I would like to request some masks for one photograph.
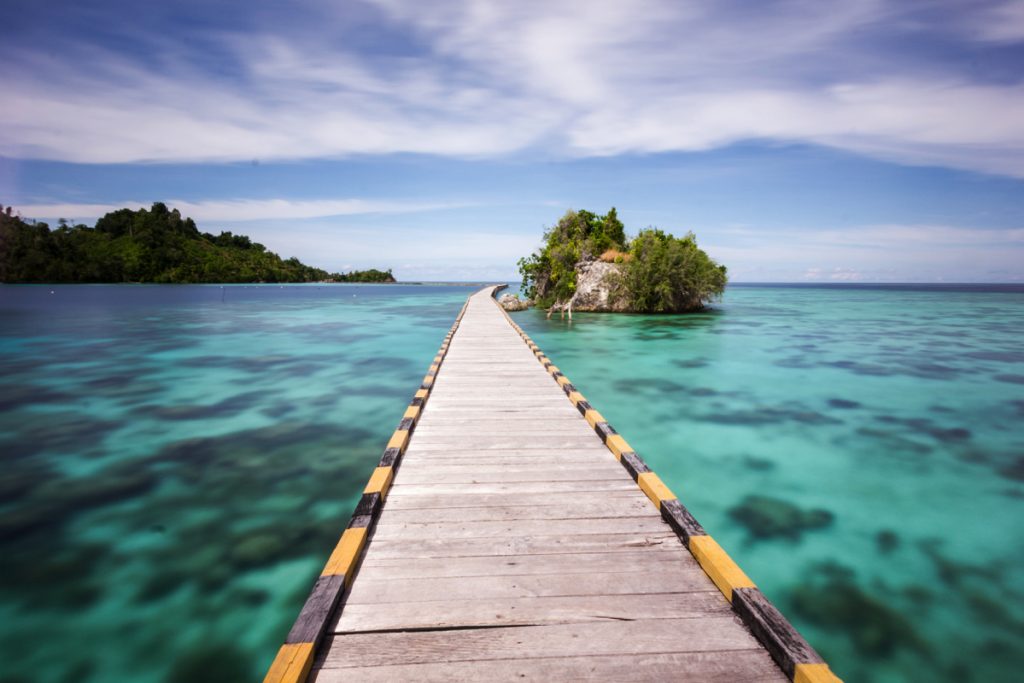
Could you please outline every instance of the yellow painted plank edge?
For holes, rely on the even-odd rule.
[[[615,455],[618,460],[621,460],[622,454],[628,452],[633,451],[632,447],[625,440],[620,434],[613,434],[607,438],[606,443],[607,448]]]
[[[341,575],[348,577],[365,543],[367,531],[366,527],[353,527],[346,529],[330,557],[321,574],[322,576]]]
[[[282,645],[264,680],[264,683],[299,683],[305,680],[311,668],[313,660],[313,643],[295,643]]]
[[[800,663],[796,665],[793,679],[794,683],[842,683],[842,680],[832,672],[826,663]]]
[[[711,536],[692,536],[689,540],[689,549],[697,561],[731,603],[733,590],[739,588],[749,588],[756,587],[754,583],[738,566],[731,558]]]
[[[363,492],[365,494],[379,493],[384,500],[393,478],[393,467],[376,467]]]
[[[409,431],[405,430],[396,430],[393,434],[388,443],[386,448],[398,448],[403,454],[409,443]]]
[[[662,502],[675,499],[677,498],[655,473],[651,472],[645,472],[639,474],[637,478],[637,483],[641,489],[656,506],[660,509]]]

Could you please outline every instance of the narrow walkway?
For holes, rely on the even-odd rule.
[[[601,680],[784,681],[788,679],[732,609],[727,600],[505,318],[486,289],[471,298],[397,472],[342,611],[328,627],[309,678],[316,681]]]

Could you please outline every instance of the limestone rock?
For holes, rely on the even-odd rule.
[[[621,276],[621,268],[618,264],[595,260],[583,260],[576,264],[577,282],[575,292],[567,307],[572,310],[594,312],[628,312],[628,302],[622,297],[618,297],[612,292],[616,280]]]
[[[529,301],[524,301],[519,299],[518,295],[507,293],[498,298],[498,303],[507,311],[519,311],[527,309],[530,305]]]

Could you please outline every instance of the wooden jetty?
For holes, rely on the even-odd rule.
[[[372,681],[545,680],[838,681],[821,659],[620,436],[494,301],[494,286],[470,296],[367,485],[363,498],[264,681]]]

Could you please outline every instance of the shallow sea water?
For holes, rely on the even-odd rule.
[[[4,580],[0,586],[2,681],[151,682],[260,680],[345,525],[366,480],[466,296],[476,288],[455,287],[340,285],[265,286],[0,286],[0,538]]]
[[[459,308],[473,288],[414,286],[0,287],[0,537],[4,580],[0,586],[4,681],[259,681],[344,526],[370,471]],[[578,315],[572,324],[530,310],[514,316],[848,681],[1017,681],[1024,663],[1024,383],[1024,289],[794,288],[733,286],[713,312],[685,317]]]
[[[589,400],[609,420],[831,664],[847,681],[1019,681],[1024,670],[1024,357],[1024,287],[811,287],[733,286],[711,312],[682,317],[577,314],[571,323],[530,310],[513,316]]]

